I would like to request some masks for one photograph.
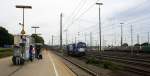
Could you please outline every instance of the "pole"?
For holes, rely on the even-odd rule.
[[[86,40],[87,42],[86,37],[86,32],[85,35],[85,43],[87,43]]]
[[[67,35],[68,30],[66,30],[66,46],[68,44],[68,40]]]
[[[24,25],[24,8],[22,8],[23,10],[23,19],[22,24],[23,22],[22,27],[22,29],[21,34],[24,35],[25,34]]]
[[[103,45],[101,46],[105,46],[104,34],[103,36]]]
[[[100,11],[100,5],[103,5],[103,3],[97,3],[95,4],[99,5],[99,40],[100,38],[99,43],[100,45],[99,48],[100,46],[99,50],[101,53],[101,24]]]
[[[139,39],[139,34],[137,34],[137,44],[140,44]]]
[[[149,31],[148,33],[148,45],[149,43]]]
[[[78,43],[80,40],[80,32],[78,32]]]
[[[23,9],[23,20],[22,24],[23,22],[22,27],[21,35],[23,36],[25,34],[24,25],[24,9],[27,8],[25,9],[30,8],[31,9],[33,7],[29,6],[16,5],[16,8],[20,8]],[[22,48],[23,51],[25,55],[23,56],[26,56],[25,49],[26,48]],[[24,45],[23,47],[25,47]],[[21,24],[21,23],[20,22],[20,24]],[[23,53],[22,52],[22,54],[23,54]]]
[[[49,39],[49,46],[51,45],[50,41],[51,42]]]
[[[24,28],[24,7],[23,9],[23,30]]]
[[[52,42],[51,46],[53,47],[53,38],[54,36],[52,34]]]
[[[116,43],[116,33],[115,36],[115,46],[117,46]]]
[[[92,32],[90,32],[90,48],[92,51]]]
[[[99,41],[100,47],[100,52],[101,50],[101,25],[100,12],[100,4],[99,6],[99,30],[100,42]]]
[[[132,24],[131,27],[131,54],[133,54],[133,33]]]
[[[60,49],[62,52],[62,12],[60,15]]]
[[[76,35],[75,37],[75,45],[76,43]]]
[[[36,33],[36,27],[35,29],[35,35]]]
[[[41,27],[37,26],[32,26],[32,29],[33,27],[36,35],[36,29]]]
[[[72,35],[72,45],[74,41],[74,37]]]
[[[137,34],[137,44],[140,44],[139,39],[139,34]],[[138,46],[137,55],[139,53],[140,47],[141,46]]]
[[[32,9],[32,6],[19,5],[16,5],[16,8],[20,8],[23,9],[23,20],[22,24],[20,23],[22,25],[22,29],[21,34],[24,35],[25,34],[24,27],[24,9]]]
[[[121,47],[123,43],[123,35],[122,24],[123,24],[125,23],[120,23],[121,25]]]

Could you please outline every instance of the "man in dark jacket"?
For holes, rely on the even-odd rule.
[[[34,60],[32,58],[33,55],[32,54],[33,47],[34,46],[30,45],[29,52],[29,57],[30,61]]]

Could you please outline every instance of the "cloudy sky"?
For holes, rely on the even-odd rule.
[[[31,5],[33,9],[26,9],[25,12],[25,29],[28,35],[34,33],[34,30],[30,27],[33,26],[37,26],[41,27],[36,32],[41,33],[47,43],[51,42],[51,35],[55,35],[55,43],[57,44],[59,40],[59,22],[60,18],[59,18],[61,11],[63,14],[63,27],[64,43],[65,41],[65,34],[64,30],[68,28],[68,41],[70,42],[74,41],[75,35],[77,38],[77,40],[81,41],[85,41],[86,36],[86,40],[89,44],[90,32],[92,32],[93,42],[94,45],[98,39],[98,6],[94,4],[98,1],[98,2],[102,2],[104,5],[101,6],[102,31],[102,38],[103,44],[107,45],[110,44],[119,45],[120,41],[120,22],[124,22],[123,29],[123,41],[129,43],[130,45],[130,37],[131,24],[133,27],[133,37],[134,43],[137,43],[137,34],[139,34],[140,38],[140,42],[145,42],[148,40],[147,37],[148,32],[150,32],[149,27],[150,29],[150,22],[149,24],[150,18],[150,8],[149,10],[150,5],[150,1],[146,0],[94,0],[0,0],[0,26],[2,26],[8,29],[10,33],[15,34],[19,34],[22,27],[18,24],[23,21],[22,20],[22,10],[20,9],[15,8],[15,5]],[[79,36],[78,34],[79,31]]]

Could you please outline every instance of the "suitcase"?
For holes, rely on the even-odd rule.
[[[24,64],[24,61],[26,61],[22,58],[17,56],[13,56],[12,61],[14,65],[20,65]]]
[[[39,55],[39,59],[42,59],[43,58],[42,55]]]

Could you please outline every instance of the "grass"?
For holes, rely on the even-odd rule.
[[[115,64],[108,60],[99,60],[94,57],[90,57],[92,58],[88,58],[86,62],[87,64],[91,64],[95,66],[101,67],[102,68],[109,69],[113,71],[115,71],[123,69],[121,66]]]
[[[101,62],[94,57],[91,57],[85,62],[88,64],[99,64]]]
[[[10,56],[14,55],[13,54],[13,49],[11,48],[0,48],[0,58],[2,58]]]

